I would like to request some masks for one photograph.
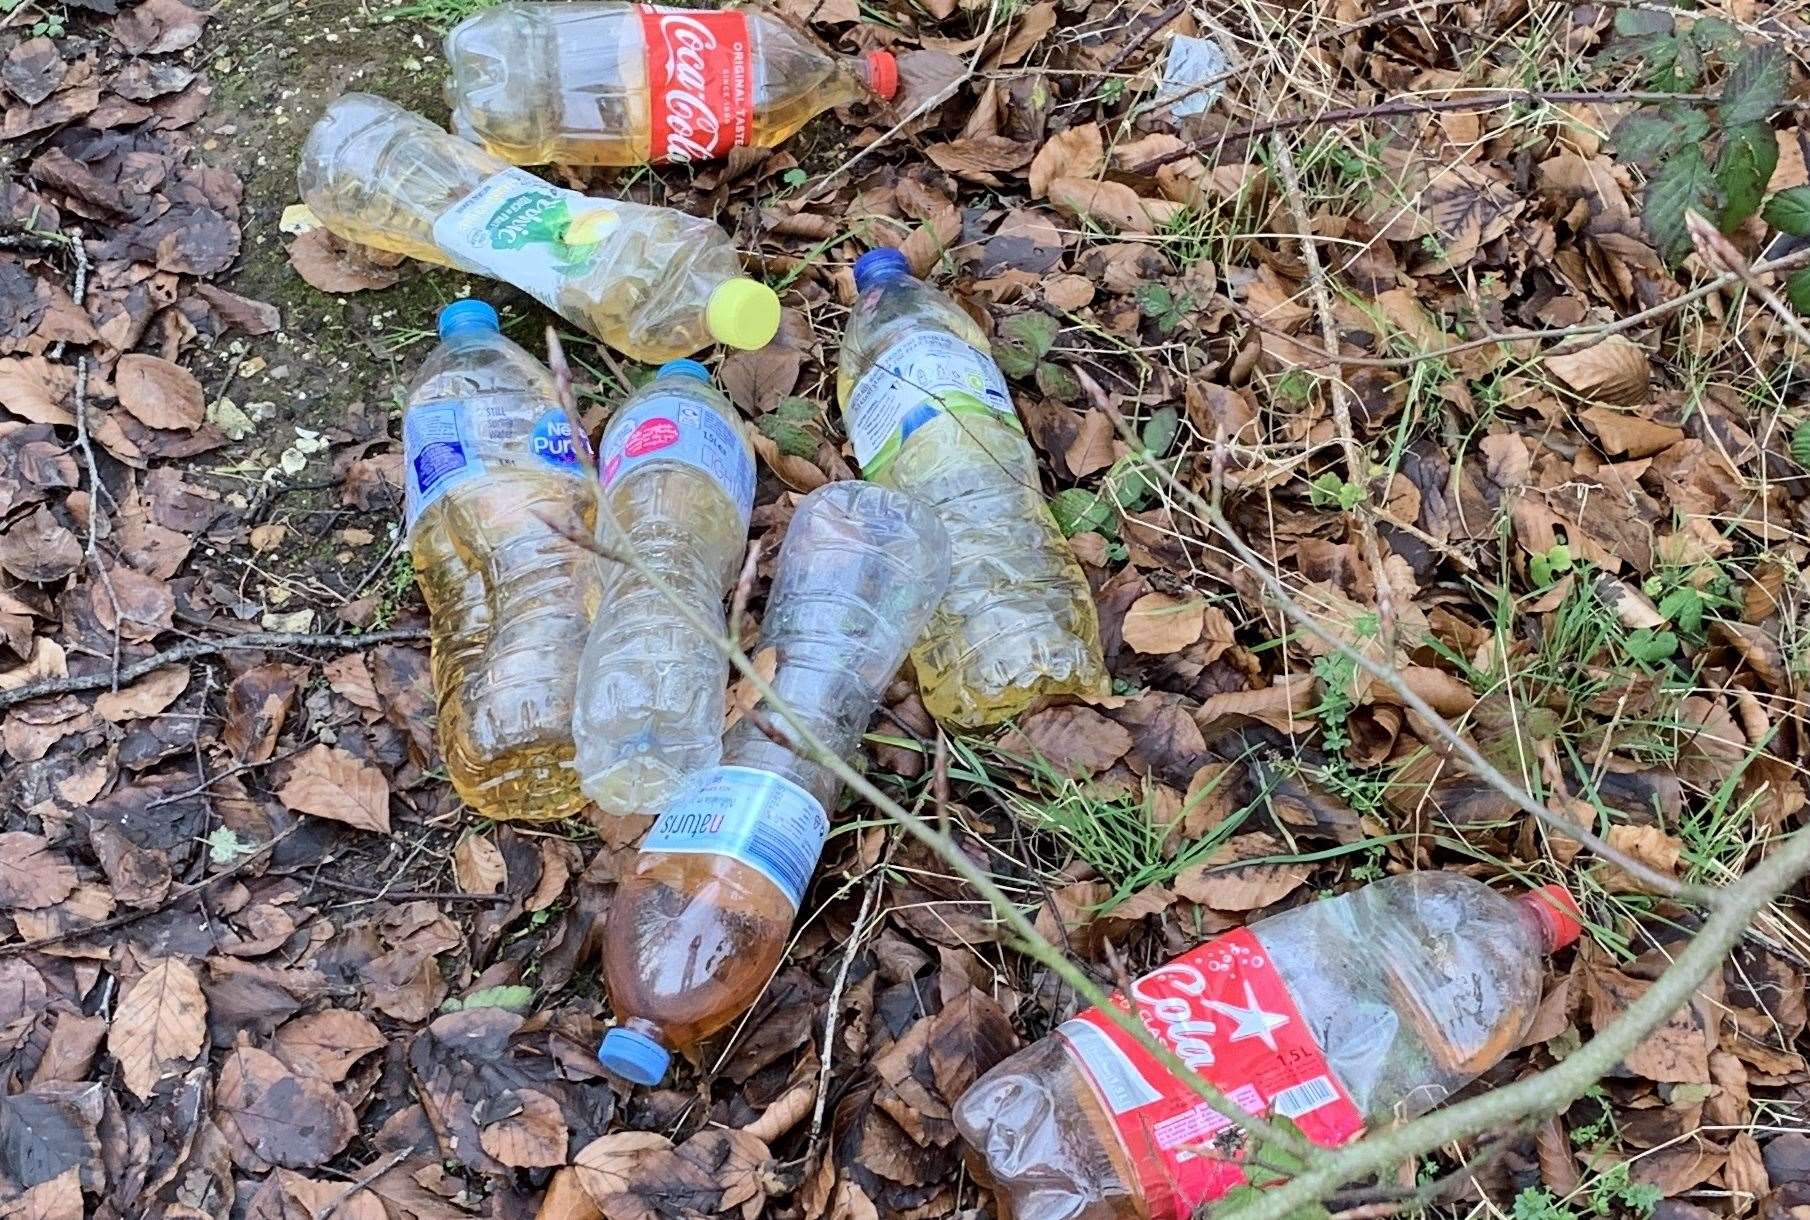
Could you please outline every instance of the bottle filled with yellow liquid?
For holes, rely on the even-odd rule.
[[[1104,695],[1108,686],[1091,589],[1042,495],[1036,459],[982,331],[952,300],[912,276],[901,252],[883,248],[861,256],[854,270],[860,295],[842,345],[837,388],[847,431],[865,478],[921,497],[936,508],[950,536],[952,573],[947,594],[911,654],[926,708],[941,721],[965,729],[993,724],[1019,713],[1045,695]]]
[[[450,31],[443,50],[451,72],[446,91],[455,129],[516,164],[559,163],[626,166],[657,162],[694,162],[725,156],[733,147],[774,147],[828,109],[875,97],[889,99],[897,89],[897,66],[891,53],[874,50],[857,59],[835,56],[772,14],[756,9],[687,9],[613,2],[540,3],[511,0],[470,17]]]
[[[572,720],[577,671],[576,661],[598,602],[601,573],[596,556],[557,526],[588,535],[596,523],[598,497],[588,445],[559,399],[547,368],[499,332],[496,312],[482,302],[466,299],[442,309],[438,324],[441,341],[411,385],[403,424],[408,538],[415,573],[431,615],[432,669],[438,708],[438,735],[449,778],[460,797],[480,814],[495,819],[550,820],[574,812],[585,803],[573,762]]]
[[[591,197],[555,186],[383,99],[353,92],[334,101],[312,129],[304,145],[297,178],[302,197],[324,226],[344,239],[502,280],[526,292],[569,321],[634,359],[655,364],[694,353],[715,341],[748,350],[766,345],[779,327],[779,300],[768,286],[743,276],[734,246],[717,224],[671,209]]]

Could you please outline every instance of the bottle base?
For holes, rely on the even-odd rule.
[[[579,788],[570,746],[559,748],[536,747],[513,751],[469,768],[448,765],[456,794],[479,814],[496,821],[548,822],[575,814],[587,804],[587,798]]]
[[[940,723],[960,730],[976,730],[999,724],[1020,714],[1042,699],[1061,696],[1100,697],[1109,691],[1105,673],[1096,670],[1078,675],[1042,676],[1022,685],[1012,685],[998,690],[976,691],[951,674],[939,682],[928,681],[920,668],[920,695],[927,711]]]
[[[657,814],[689,771],[674,767],[651,756],[643,755],[620,760],[586,775],[579,781],[583,794],[606,813],[617,815],[650,815]]]

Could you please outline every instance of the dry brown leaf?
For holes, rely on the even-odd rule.
[[[549,1182],[534,1220],[605,1220],[603,1213],[585,1190],[580,1180],[578,1168],[568,1166],[558,1170]]]
[[[142,1100],[148,1100],[166,1071],[165,1064],[183,1064],[197,1056],[205,1042],[207,1003],[194,971],[179,958],[164,958],[153,962],[122,994],[108,1037],[108,1049],[119,1063],[127,1087]]]
[[[363,655],[356,653],[348,653],[322,666],[322,672],[332,690],[356,706],[369,711],[382,711],[382,701],[376,690]]]
[[[1183,897],[1219,911],[1252,911],[1272,904],[1299,887],[1312,870],[1311,864],[1285,863],[1237,866],[1241,860],[1289,854],[1283,843],[1269,834],[1259,832],[1236,836],[1206,860],[1182,871],[1173,882],[1173,890]]]
[[[514,1112],[484,1126],[480,1134],[480,1142],[485,1152],[503,1164],[518,1168],[543,1168],[565,1165],[567,1157],[568,1128],[558,1103],[541,1092],[525,1089],[496,1098],[496,1107],[513,1107]]]
[[[0,1220],[83,1220],[84,1210],[79,1167],[73,1167],[36,1184],[10,1200],[0,1200]]]
[[[507,880],[507,867],[502,853],[488,837],[474,834],[463,838],[453,851],[453,868],[455,881],[461,891],[470,894],[494,894],[501,890]]]
[[[631,1193],[642,1169],[657,1159],[663,1165],[676,1162],[671,1141],[656,1132],[624,1131],[597,1138],[580,1151],[572,1161],[584,1190],[601,1206],[607,1208],[615,1197]],[[707,1192],[715,1186],[708,1178],[697,1183]]]
[[[1125,643],[1138,652],[1161,655],[1174,653],[1195,643],[1201,636],[1205,623],[1205,603],[1199,598],[1180,598],[1157,591],[1140,596],[1131,606],[1123,619],[1122,636]]]
[[[288,256],[290,263],[308,284],[322,292],[344,294],[392,287],[400,277],[395,267],[382,265],[373,259],[373,253],[358,245],[342,241],[323,228],[314,228],[301,234],[289,245]]]
[[[270,1047],[272,1053],[299,1076],[335,1084],[343,1080],[358,1060],[388,1044],[378,1027],[362,1013],[340,1009],[326,1009],[319,1012],[296,1017],[277,1030]]]
[[[46,839],[36,834],[16,831],[0,834],[0,909],[35,910],[52,906],[68,897],[75,889],[78,879],[75,869],[61,853],[52,848]]]
[[[1648,400],[1650,365],[1646,352],[1632,341],[1620,335],[1610,335],[1580,349],[1548,355],[1544,363],[1548,371],[1581,397],[1623,406],[1640,406]]]
[[[1149,234],[1168,223],[1183,207],[1170,201],[1141,198],[1133,188],[1121,183],[1060,176],[1048,184],[1048,198],[1057,208],[1078,219],[1099,222],[1116,231],[1137,234]]]
[[[1055,276],[1045,281],[1042,286],[1044,302],[1054,309],[1069,312],[1083,308],[1093,301],[1095,293],[1094,283],[1083,276],[1065,274]]]
[[[231,1144],[234,1162],[255,1173],[273,1166],[309,1168],[325,1163],[347,1146],[358,1127],[356,1114],[326,1083],[293,1074],[276,1056],[242,1044],[232,1049],[223,1065],[215,1091],[216,1120]]]
[[[1033,198],[1044,198],[1048,193],[1050,185],[1056,179],[1093,179],[1105,166],[1105,157],[1102,133],[1098,123],[1087,123],[1064,129],[1053,136],[1038,150],[1029,167],[1029,186]]]
[[[1123,727],[1091,708],[1083,706],[1064,706],[1039,711],[1023,718],[1018,726],[1001,740],[1001,747],[1012,752],[1041,758],[1063,775],[1089,775],[1105,770],[1128,752],[1132,744],[1131,734]]]
[[[1074,440],[1067,448],[1064,459],[1072,475],[1078,479],[1110,466],[1116,457],[1113,444],[1114,430],[1111,419],[1102,411],[1093,408],[1083,418]]]
[[[1578,417],[1596,436],[1604,451],[1612,456],[1647,457],[1660,452],[1685,439],[1685,430],[1602,406],[1593,406],[1578,412]]]
[[[1604,836],[1611,847],[1667,876],[1675,876],[1684,851],[1684,842],[1655,826],[1633,825],[1613,825]],[[1618,867],[1611,864],[1599,873],[1597,880],[1608,892],[1650,892],[1644,884]]]
[[[194,376],[176,364],[158,357],[140,354],[128,354],[120,357],[114,375],[116,392],[120,405],[148,427],[170,430],[192,431],[205,421],[206,406],[203,388]]]
[[[52,364],[41,355],[0,360],[0,409],[29,422],[69,427],[75,424],[74,412],[67,404],[72,383],[65,379],[66,370]]]
[[[389,834],[389,786],[381,771],[355,758],[342,749],[320,744],[297,758],[288,779],[277,795],[287,808],[382,834]]]
[[[173,665],[160,668],[129,686],[117,691],[105,692],[97,698],[94,707],[96,714],[111,722],[117,723],[155,715],[166,708],[187,689],[190,679],[190,671],[186,665]]]
[[[0,531],[0,568],[17,579],[39,584],[49,584],[67,577],[82,563],[83,554],[82,545],[73,532],[59,522],[44,505],[39,505],[33,512]]]

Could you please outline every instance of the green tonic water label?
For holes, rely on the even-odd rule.
[[[560,285],[593,269],[606,238],[620,223],[619,213],[606,202],[551,185],[524,170],[512,168],[492,176],[435,220],[432,237],[438,246],[460,262],[524,290],[556,313]]]
[[[1002,417],[1022,432],[1005,379],[991,357],[949,333],[922,330],[888,346],[856,384],[845,411],[845,425],[864,476],[877,478],[896,458],[912,433],[941,414]]]

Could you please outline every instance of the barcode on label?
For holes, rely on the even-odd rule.
[[[801,896],[808,885],[821,849],[821,836],[807,840],[796,837],[794,827],[775,827],[760,825],[754,829],[747,848],[747,854],[757,865],[763,865],[789,895]]]
[[[1325,1075],[1288,1088],[1275,1095],[1272,1101],[1273,1110],[1291,1119],[1338,1100],[1337,1090]]]

